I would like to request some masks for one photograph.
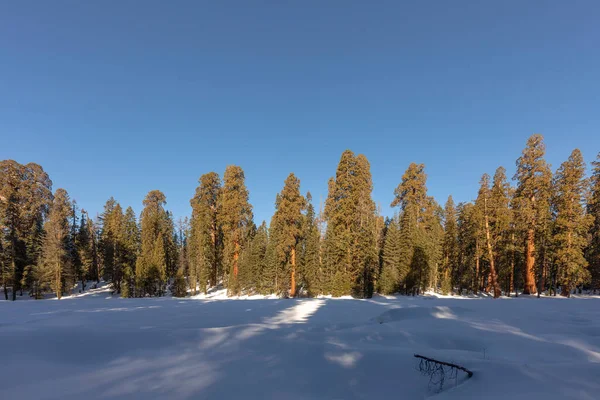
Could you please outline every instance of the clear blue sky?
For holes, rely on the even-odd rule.
[[[393,191],[410,161],[426,163],[429,190],[442,204],[450,193],[460,202],[474,198],[481,174],[504,164],[512,177],[515,162],[528,136],[536,131],[545,135],[549,160],[555,169],[578,146],[589,163],[600,150],[600,1],[580,1],[171,1],[121,0],[91,1],[0,1],[0,158],[41,164],[50,174],[56,188],[65,187],[81,206],[96,214],[110,195],[139,213],[144,195],[151,189],[162,189],[175,216],[185,216],[200,175],[215,169],[221,176],[227,164],[238,164],[244,168],[257,223],[271,216],[275,197],[289,171],[300,177],[303,191],[310,190],[317,202],[324,196],[343,149],[365,154],[371,162],[375,199],[389,216]]]

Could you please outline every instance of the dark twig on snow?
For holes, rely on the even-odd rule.
[[[454,379],[456,383],[458,379],[458,370],[465,372],[469,378],[473,376],[473,372],[461,366],[451,363],[444,362],[420,355],[414,353],[414,357],[420,359],[419,370],[422,374],[430,377],[430,384],[439,386],[438,391],[442,390],[446,379]]]

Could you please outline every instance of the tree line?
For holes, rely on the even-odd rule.
[[[25,294],[41,299],[48,292],[58,297],[87,290],[89,285],[104,280],[122,297],[163,296],[170,292],[174,296],[196,295],[223,286],[231,296],[246,294],[277,294],[284,297],[329,295],[367,298],[376,293],[419,294],[429,290],[447,294],[488,293],[493,296],[543,293],[568,296],[576,289],[600,287],[600,153],[592,165],[591,175],[586,177],[586,165],[578,149],[553,173],[546,160],[543,136],[531,135],[517,163],[512,185],[502,166],[493,175],[483,174],[475,201],[455,204],[451,195],[443,207],[428,193],[425,165],[411,162],[394,191],[391,206],[398,210],[393,217],[384,219],[372,198],[372,180],[368,158],[344,150],[334,177],[330,178],[324,207],[315,208],[310,193],[302,194],[299,180],[292,172],[275,198],[275,211],[269,223],[255,225],[243,168],[228,165],[222,179],[215,171],[202,175],[191,202],[192,217],[176,220],[166,208],[166,196],[156,189],[147,193],[139,219],[131,207],[125,209],[111,197],[100,215],[93,219],[61,188],[52,193],[52,182],[41,166],[32,163],[23,165],[11,160],[0,161],[0,258],[1,286],[6,300]]]

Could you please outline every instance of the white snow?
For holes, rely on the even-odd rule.
[[[571,298],[525,298],[511,299],[379,296],[368,300],[336,299],[266,299],[259,296],[227,300],[221,292],[184,299],[167,298],[119,299],[102,287],[59,301],[55,300],[0,302],[0,343],[3,359],[0,369],[0,394],[1,398],[70,399],[202,399],[206,398],[283,399],[419,399],[431,396],[437,399],[600,399],[600,299],[595,297]],[[418,371],[414,353],[462,365],[474,371],[472,379],[447,380],[443,391],[439,392]]]

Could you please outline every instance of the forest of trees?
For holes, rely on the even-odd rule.
[[[329,180],[328,195],[322,210],[315,208],[310,193],[302,194],[299,178],[291,172],[274,200],[276,210],[269,223],[255,225],[243,168],[228,165],[222,178],[214,171],[201,176],[191,203],[191,217],[175,221],[163,193],[155,189],[146,195],[139,219],[130,206],[125,209],[113,198],[108,199],[100,216],[93,219],[61,187],[52,194],[52,182],[41,166],[33,163],[23,165],[11,160],[0,161],[0,268],[2,291],[6,301],[25,295],[40,298],[52,292],[58,297],[87,289],[103,280],[111,285],[113,291],[125,297],[197,295],[218,287],[226,288],[230,296],[245,294],[277,294],[283,297],[330,295],[365,298],[377,293],[419,294],[429,290],[445,294],[488,294],[494,297],[526,294],[569,295],[577,290],[600,288],[600,153],[588,177],[581,152],[576,148],[554,173],[545,159],[545,147],[541,134],[531,136],[517,161],[512,185],[505,168],[499,166],[492,176],[483,173],[475,201],[456,204],[450,195],[443,207],[428,195],[425,165],[410,163],[389,199],[397,211],[391,219],[382,217],[371,195],[373,186],[369,162],[365,156],[344,151],[334,176]]]

